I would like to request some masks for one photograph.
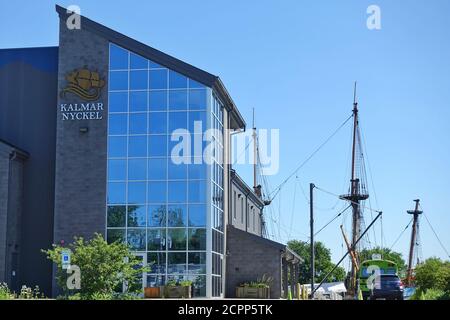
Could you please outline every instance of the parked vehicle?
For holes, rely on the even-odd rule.
[[[373,300],[385,299],[386,300],[404,300],[404,287],[400,279],[397,275],[381,275],[379,281],[375,281],[375,286],[371,294],[370,299]]]

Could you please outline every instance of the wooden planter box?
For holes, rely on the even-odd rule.
[[[161,296],[161,288],[159,287],[145,287],[144,290],[144,297],[147,298],[160,298]]]
[[[236,297],[238,298],[263,299],[270,299],[270,288],[261,288],[241,287],[236,287]]]
[[[173,298],[173,299],[177,298],[179,299],[184,298],[189,299],[193,296],[191,296],[192,287],[190,286],[164,286],[164,297],[167,298]]]

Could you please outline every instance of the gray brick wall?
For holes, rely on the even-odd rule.
[[[235,288],[242,283],[254,281],[260,278],[264,275],[271,276],[274,280],[271,286],[271,298],[280,298],[281,294],[281,252],[283,245],[259,237],[237,229],[229,225],[227,228],[227,242],[226,273],[226,297],[230,298],[235,297]]]
[[[0,142],[0,282],[6,282],[6,243],[7,227],[8,201],[9,179],[9,160],[10,148],[8,148]]]

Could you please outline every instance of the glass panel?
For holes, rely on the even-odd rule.
[[[165,250],[166,248],[165,233],[165,229],[148,229],[147,233],[148,235],[147,243],[148,245],[148,250],[151,251],[158,251]]]
[[[128,122],[128,118],[127,114],[110,114],[109,117],[109,130],[108,130],[110,135],[125,135],[127,134]]]
[[[107,226],[110,227],[125,227],[126,225],[126,214],[125,216],[126,211],[126,207],[124,206],[109,206],[107,212]]]
[[[149,141],[148,145],[149,155],[151,157],[163,157],[167,156],[167,136],[163,135],[164,136],[149,136]]]
[[[188,270],[190,274],[205,274],[206,272],[206,253],[194,252],[196,253],[188,253]]]
[[[166,205],[151,205],[149,206],[148,207],[148,226],[151,227],[165,227],[166,225]]]
[[[130,134],[146,134],[147,132],[147,113],[138,113],[134,114],[130,114]]]
[[[177,180],[186,180],[187,178],[187,165],[185,164],[174,164],[172,160],[169,157],[168,162],[168,179]]]
[[[149,159],[148,162],[148,179],[151,180],[163,180],[167,179],[167,159],[165,158],[157,158],[155,159]]]
[[[130,90],[147,90],[148,88],[148,71],[144,71],[140,70],[138,71],[130,71]]]
[[[193,282],[193,293],[192,291],[193,297],[205,297],[206,295],[206,276],[189,276],[188,279]]]
[[[168,208],[168,226],[171,227],[186,227],[187,223],[187,209],[186,205],[169,205]]]
[[[189,165],[189,179],[206,179],[207,167],[205,163],[200,164],[196,164],[196,159],[198,162],[202,161],[202,158],[194,158],[193,163]]]
[[[146,157],[147,153],[147,136],[132,136],[130,137],[129,138],[129,148],[128,153],[129,151],[129,157]]]
[[[147,99],[148,95],[146,91],[139,91],[135,92],[130,92],[130,111],[132,112],[147,111]]]
[[[133,53],[130,53],[130,69],[148,69],[148,60],[140,56]]]
[[[150,111],[163,111],[167,110],[167,91],[151,91],[149,95],[150,102]]]
[[[166,272],[166,253],[164,252],[151,252],[153,253],[148,253],[147,258],[147,262],[150,266],[150,273],[155,274],[165,274]]]
[[[169,110],[187,110],[187,90],[171,90],[169,93]]]
[[[121,48],[115,45],[111,44],[110,47],[110,70],[121,70],[128,69],[128,65],[129,61],[128,51]]]
[[[165,70],[150,70],[150,89],[167,89],[167,70],[163,69]]]
[[[150,60],[149,61],[149,67],[150,69],[154,69],[165,68],[159,64],[156,63]]]
[[[166,281],[164,280],[166,279],[165,275],[152,275],[147,277],[147,287],[159,287],[165,285]]]
[[[178,182],[169,182],[168,185],[168,190],[169,194],[168,197],[168,201],[172,203],[185,203],[187,199],[186,195],[187,187],[187,183],[185,182],[180,182],[176,181]]]
[[[189,112],[189,129],[190,133],[201,134],[202,134],[206,131],[208,127],[207,126],[206,112],[197,111],[195,112]],[[196,129],[202,131],[196,131]]]
[[[190,79],[189,80],[189,87],[192,88],[202,88],[202,89],[206,88],[206,86],[194,80]]]
[[[148,185],[148,202],[151,203],[163,203],[167,201],[167,189],[166,191],[167,186],[166,182],[149,182]]]
[[[125,204],[126,202],[126,184],[124,183],[123,183],[112,182],[108,183],[108,203],[111,204]]]
[[[125,229],[108,229],[107,232],[107,242],[110,244],[115,242],[119,242],[121,243],[125,242]]]
[[[128,93],[126,92],[111,92],[109,95],[109,112],[127,112],[128,110]]]
[[[130,246],[132,250],[137,251],[145,251],[146,249],[146,230],[144,229],[128,229],[127,237],[128,245]]]
[[[206,202],[206,183],[203,181],[190,181],[189,184],[189,202],[196,203],[202,203]]]
[[[206,250],[206,229],[189,229],[189,250],[198,250],[196,251]]]
[[[173,89],[182,88],[187,88],[187,79],[185,76],[178,73],[174,71],[170,70],[169,73],[169,88]]]
[[[147,166],[147,162],[146,159],[130,159],[128,163],[128,180],[146,180],[147,178],[146,170]]]
[[[128,227],[145,227],[146,225],[146,207],[144,206],[131,205],[129,206],[128,207]]]
[[[206,227],[206,206],[204,205],[189,205],[189,226],[192,227]]]
[[[110,73],[109,88],[111,90],[128,90],[128,72],[126,71],[111,71]]]
[[[122,181],[126,180],[126,160],[108,160],[108,179],[109,181],[114,180],[122,180]]]
[[[168,229],[167,244],[169,250],[176,250],[174,251],[182,250],[186,250],[186,229],[182,228],[178,229]]]
[[[142,204],[146,203],[145,198],[146,200],[146,183],[144,182],[130,182],[128,185],[128,203],[135,204]]]
[[[187,129],[187,112],[170,112],[169,115],[169,133],[171,133],[176,130],[179,129]]]
[[[186,254],[185,252],[181,253],[176,252],[178,253],[168,253],[168,273],[170,273],[181,274],[186,272]]]
[[[196,89],[198,90],[189,90],[189,109],[192,110],[206,110],[207,104],[207,97],[206,90],[200,90]]]
[[[149,133],[152,134],[167,134],[167,113],[165,112],[153,112],[149,114]]]
[[[127,137],[109,137],[108,149],[108,153],[109,157],[114,158],[125,158],[127,155]]]

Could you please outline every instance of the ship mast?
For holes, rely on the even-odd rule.
[[[408,263],[407,276],[407,286],[411,286],[412,284],[413,262],[415,251],[417,247],[417,242],[416,244],[418,229],[419,219],[419,215],[420,215],[424,212],[419,210],[419,205],[420,201],[421,200],[418,199],[414,200],[416,204],[415,206],[415,210],[408,210],[407,213],[413,215],[413,224],[412,229],[410,246]]]

